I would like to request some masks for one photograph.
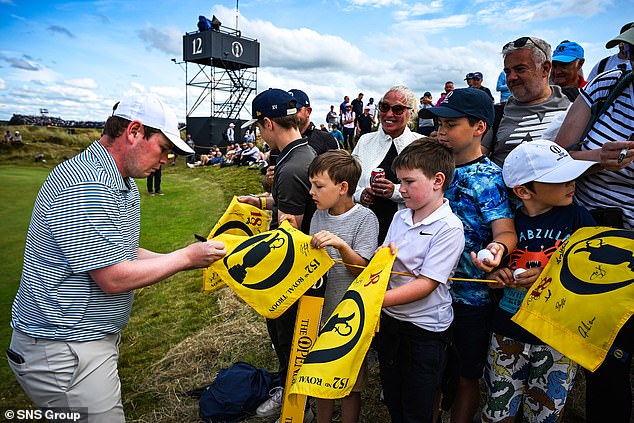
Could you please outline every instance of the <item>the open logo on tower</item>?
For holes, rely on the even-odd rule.
[[[241,43],[237,41],[235,41],[232,43],[231,50],[233,55],[237,58],[241,57],[244,51]]]

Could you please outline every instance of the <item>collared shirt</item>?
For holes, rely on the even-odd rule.
[[[393,141],[398,154],[408,145],[413,141],[419,138],[421,134],[413,133],[407,126],[401,135],[394,139],[384,132],[382,126],[379,126],[378,130],[374,132],[366,134],[360,137],[352,153],[360,162],[362,167],[362,173],[355,192],[353,198],[356,202],[360,202],[361,193],[366,188],[370,188],[370,178],[372,170],[378,167],[385,157]],[[399,192],[400,184],[395,184],[394,192],[391,199],[396,202],[402,203],[402,198]]]
[[[478,251],[486,247],[493,239],[492,224],[496,220],[508,218],[513,219],[514,213],[507,198],[507,190],[502,177],[502,169],[493,163],[484,155],[474,161],[456,166],[451,182],[444,195],[449,201],[455,214],[460,218],[464,225],[465,247],[456,271],[456,276],[462,278],[484,279],[485,272],[477,268],[473,263],[469,255],[471,251]],[[486,283],[460,281],[453,283],[451,292],[454,302],[475,306],[483,306],[489,304],[491,300],[490,289]]]
[[[309,146],[306,138],[301,138],[290,143],[281,151],[276,163],[275,174],[271,193],[277,208],[284,214],[303,215],[301,230],[307,234],[309,230],[311,217],[315,210],[315,205],[309,193],[310,189],[310,183],[308,175],[308,167],[316,155],[315,151]]]
[[[452,300],[449,291],[448,280],[452,275],[464,248],[464,236],[462,223],[453,213],[447,200],[443,200],[443,204],[420,222],[414,223],[412,210],[408,209],[401,210],[396,213],[388,231],[385,243],[394,242],[399,249],[392,270],[396,272],[411,273],[414,277],[393,273],[390,278],[388,289],[395,289],[408,283],[420,276],[424,276],[439,283],[436,289],[427,296],[417,301],[385,308],[385,313],[399,320],[407,321],[429,331],[438,332],[448,329],[453,319]]]
[[[57,166],[51,173],[40,190],[34,208],[26,242],[22,278],[12,309],[11,327],[33,337],[70,341],[86,341],[100,339],[110,334],[119,333],[128,321],[133,299],[133,292],[106,295],[90,276],[88,272],[127,260],[137,260],[140,226],[140,203],[139,192],[132,178],[122,178],[112,157],[99,141],[95,141],[87,150]]]

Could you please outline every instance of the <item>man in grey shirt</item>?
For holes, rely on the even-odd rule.
[[[496,118],[492,130],[488,131],[482,141],[482,147],[483,153],[489,156],[493,162],[502,167],[506,156],[518,145],[523,142],[529,142],[541,138],[542,134],[547,125],[568,108],[570,101],[558,86],[550,86],[548,79],[552,65],[550,45],[545,41],[536,37],[522,37],[508,43],[503,47],[502,54],[504,58],[504,71],[506,75],[507,85],[512,94],[502,111],[496,109]]]

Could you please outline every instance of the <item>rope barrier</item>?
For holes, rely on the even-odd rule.
[[[481,279],[457,278],[452,277],[448,280],[457,281],[477,282],[480,283],[499,283],[495,280]],[[333,260],[334,262],[342,264],[349,267],[362,268],[363,270],[366,266],[357,265],[346,263],[340,260]],[[403,275],[404,276],[416,277],[417,276],[411,273],[394,271],[390,271],[391,274]]]

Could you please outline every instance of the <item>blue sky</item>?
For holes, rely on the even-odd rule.
[[[322,123],[330,104],[338,105],[345,94],[353,98],[360,92],[377,99],[393,84],[407,84],[419,96],[428,90],[437,98],[446,80],[452,80],[461,88],[466,72],[480,71],[484,73],[484,84],[494,92],[497,77],[502,67],[501,46],[523,35],[539,36],[555,47],[563,39],[579,42],[586,50],[586,75],[598,60],[617,51],[605,49],[605,43],[616,35],[623,24],[634,19],[634,2],[613,0],[487,0],[453,1],[362,0],[330,1],[242,0],[239,4],[239,28],[244,35],[260,41],[261,57],[258,72],[258,92],[270,87],[303,89],[310,96],[313,107],[313,122]],[[47,108],[50,115],[79,120],[106,120],[115,101],[123,95],[135,92],[152,92],[161,96],[173,107],[181,121],[185,120],[185,73],[171,58],[182,59],[182,35],[196,29],[198,15],[217,16],[225,26],[236,27],[236,1],[205,2],[194,0],[121,1],[117,0],[76,1],[0,0],[0,120],[9,119],[13,113],[38,114],[41,108]]]

